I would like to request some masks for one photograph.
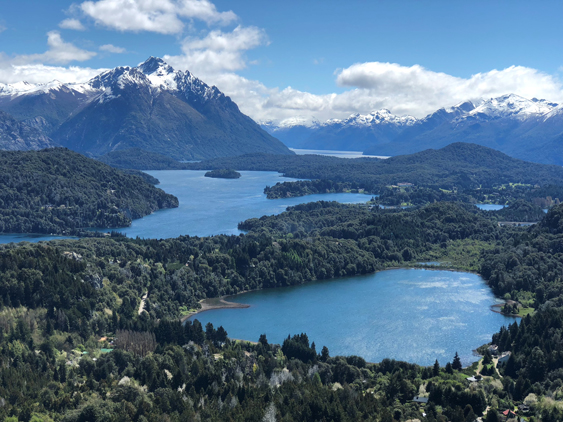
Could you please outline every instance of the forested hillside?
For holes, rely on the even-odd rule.
[[[0,152],[0,233],[75,233],[79,229],[87,227],[121,227],[130,225],[132,219],[139,218],[159,209],[178,206],[178,199],[151,185],[138,176],[126,174],[99,162],[62,148],[28,151]]]
[[[203,170],[230,168],[238,170],[278,171],[289,177],[328,180],[335,182],[347,182],[356,183],[362,188],[375,193],[385,186],[400,183],[411,183],[418,186],[428,186],[449,189],[453,187],[464,189],[486,188],[512,183],[529,184],[534,185],[563,184],[563,168],[557,166],[538,164],[515,159],[495,150],[473,144],[455,143],[438,150],[428,150],[410,155],[398,156],[384,160],[363,158],[355,159],[305,155],[299,156],[280,156],[264,154],[255,154],[229,158],[222,158],[187,164],[185,168]]]
[[[356,420],[407,421],[421,417],[421,407],[411,401],[416,394],[428,398],[425,421],[473,421],[489,407],[486,421],[498,420],[497,413],[525,402],[531,404],[529,414],[548,422],[559,420],[562,412],[548,400],[561,394],[561,383],[556,381],[560,370],[559,344],[561,293],[561,247],[563,206],[555,206],[540,224],[530,229],[500,227],[485,212],[460,204],[439,203],[412,210],[388,210],[320,202],[293,207],[281,215],[249,220],[240,226],[250,232],[246,235],[150,240],[119,238],[68,240],[0,247],[0,395],[5,401],[0,414],[28,422],[34,414],[38,420],[92,421],[201,420],[263,420],[265,416],[282,420]],[[362,274],[389,267],[417,265],[418,260],[446,260],[451,268],[479,270],[495,291],[527,305],[537,312],[493,337],[501,349],[513,351],[513,361],[501,370],[502,379],[488,365],[481,381],[470,385],[464,378],[477,374],[477,364],[462,371],[454,356],[451,364],[426,368],[388,360],[373,365],[358,357],[331,357],[328,349],[297,332],[279,345],[271,345],[263,335],[255,345],[229,340],[223,327],[203,326],[196,320],[182,327],[178,318],[199,305],[198,300],[253,289],[286,286],[347,275]]]

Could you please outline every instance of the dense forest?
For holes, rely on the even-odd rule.
[[[109,152],[97,158],[100,161],[113,167],[121,169],[148,170],[177,170],[184,169],[184,164],[169,157],[161,154],[144,150],[140,148],[130,148],[128,149],[119,150]]]
[[[177,198],[156,188],[138,176],[127,174],[94,160],[62,148],[56,148],[37,151],[0,151],[0,233],[38,233],[77,234],[84,227],[122,227],[130,225],[132,219],[143,217],[159,209],[179,206]]]
[[[219,170],[214,170],[206,172],[204,175],[206,177],[215,178],[236,179],[240,178],[241,174],[238,172],[234,170],[230,169],[217,169]]]
[[[241,236],[185,237],[163,240],[115,238],[70,240],[0,246],[0,417],[23,421],[278,420],[346,421],[351,420],[402,421],[423,420],[471,422],[486,411],[485,421],[500,421],[498,413],[526,404],[529,420],[556,421],[561,419],[561,358],[563,246],[563,205],[553,207],[537,225],[529,228],[501,227],[492,215],[469,205],[442,202],[405,210],[384,210],[377,207],[321,202],[293,206],[280,215],[248,220],[239,226],[248,232]],[[324,345],[317,345],[303,333],[295,333],[279,345],[269,344],[265,335],[252,343],[230,340],[223,327],[203,326],[196,320],[182,325],[178,318],[199,307],[199,300],[254,289],[285,286],[349,275],[362,274],[397,266],[415,266],[425,260],[448,261],[449,268],[479,271],[498,295],[535,312],[496,334],[491,340],[503,351],[513,352],[507,364],[495,370],[493,359],[486,350],[482,363],[463,369],[455,356],[447,366],[424,367],[390,360],[372,364],[357,356],[333,357]],[[428,399],[427,405],[411,401],[416,395]],[[476,375],[478,383],[465,380]]]
[[[403,183],[409,183],[419,186],[432,186],[449,190],[453,188],[462,189],[488,188],[513,183],[535,185],[563,185],[563,168],[557,166],[538,164],[515,159],[495,150],[473,144],[455,143],[438,150],[428,150],[410,155],[398,156],[383,160],[368,158],[351,159],[312,155],[279,156],[264,154],[256,154],[208,160],[197,163],[186,163],[186,169],[207,170],[226,168],[241,170],[278,171],[289,177],[308,179],[319,179],[340,182],[355,183],[369,192],[377,193],[381,187]]]

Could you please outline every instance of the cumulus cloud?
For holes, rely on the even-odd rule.
[[[363,103],[383,103],[395,113],[409,113],[420,117],[441,107],[455,104],[468,99],[487,98],[512,93],[528,98],[544,98],[554,101],[563,101],[563,83],[556,77],[531,68],[520,66],[512,66],[502,70],[493,70],[473,75],[468,78],[462,78],[430,70],[418,65],[408,67],[393,63],[370,62],[355,64],[338,72],[336,81],[340,86],[354,88],[341,96],[343,97],[363,97]]]
[[[126,49],[121,47],[115,46],[111,44],[106,44],[101,46],[98,48],[102,51],[108,52],[110,53],[121,54],[126,52]]]
[[[83,13],[94,20],[97,24],[120,31],[146,31],[164,34],[176,34],[181,33],[184,27],[183,19],[198,19],[210,24],[229,24],[238,18],[232,11],[222,12],[217,11],[215,5],[207,0],[99,0],[97,1],[86,1],[77,6]]]
[[[9,84],[24,81],[32,83],[45,83],[54,80],[58,80],[65,83],[82,82],[86,81],[108,69],[96,69],[87,67],[69,66],[71,67],[53,66],[48,66],[41,64],[15,65],[7,57],[0,56],[0,82]]]
[[[86,30],[86,28],[80,21],[80,20],[73,18],[67,18],[69,19],[65,19],[59,23],[59,27],[64,29],[68,29],[82,31]]]
[[[45,53],[26,55],[21,55],[15,56],[12,60],[13,63],[19,65],[33,63],[66,64],[75,61],[85,61],[90,59],[98,53],[81,49],[73,44],[63,40],[60,33],[57,31],[51,31],[46,34],[48,38],[47,43],[49,48]]]
[[[8,56],[0,52],[0,82],[5,83],[12,83],[25,80],[34,83],[41,83],[50,81],[56,79],[65,82],[79,82],[87,80],[101,72],[101,70],[74,66],[70,67],[54,66],[46,65],[51,64],[57,65],[62,64],[67,64],[73,61],[85,61],[94,57],[97,53],[81,49],[72,44],[63,40],[59,32],[50,30],[47,34],[48,49],[45,53],[26,55]]]
[[[268,39],[264,30],[254,27],[237,26],[232,32],[224,32],[220,30],[214,30],[210,32],[203,38],[187,37],[182,43],[182,55],[176,56],[165,55],[164,59],[173,66],[182,69],[187,69],[204,78],[222,72],[239,70],[245,68],[247,64],[244,55],[246,51],[268,43]]]
[[[466,100],[494,97],[512,93],[528,98],[544,98],[552,101],[563,102],[563,83],[555,76],[546,74],[535,69],[518,66],[513,66],[503,70],[494,70],[463,78],[428,70],[420,66],[404,66],[386,63],[366,63],[354,65],[336,72],[336,84],[350,89],[338,94],[334,93],[316,95],[289,87],[283,89],[266,87],[258,81],[249,80],[231,72],[207,75],[204,80],[215,85],[233,99],[243,111],[259,122],[270,121],[282,122],[286,120],[298,121],[325,120],[332,118],[344,118],[353,113],[365,113],[385,107],[398,115],[410,114],[418,117],[422,117],[442,107],[450,106]]]

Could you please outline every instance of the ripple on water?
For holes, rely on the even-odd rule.
[[[232,337],[256,341],[265,332],[270,342],[281,343],[290,334],[307,333],[311,341],[315,341],[318,351],[325,344],[333,355],[358,355],[373,363],[389,358],[431,366],[436,358],[442,365],[451,360],[457,351],[465,365],[477,360],[471,351],[490,340],[492,335],[513,319],[491,311],[490,306],[496,303],[495,298],[478,274],[418,269],[396,269],[374,274],[313,283],[286,288],[262,290],[232,297],[228,300],[252,305],[245,309],[223,309],[208,311],[194,316],[204,324],[211,322],[217,327],[222,325]]]

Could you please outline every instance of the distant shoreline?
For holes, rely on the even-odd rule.
[[[223,296],[218,298],[213,298],[203,299],[199,302],[201,306],[201,308],[186,315],[181,318],[182,323],[193,316],[206,311],[217,309],[225,309],[230,308],[234,309],[239,308],[249,308],[251,305],[232,302],[230,302],[224,299],[227,296]]]
[[[220,309],[238,309],[249,308],[251,305],[234,302],[230,302],[224,298],[237,296],[254,291],[263,290],[266,289],[252,289],[241,291],[233,295],[228,295],[215,298],[207,298],[199,301],[201,308],[191,312],[187,315],[181,317],[180,320],[183,323],[190,318],[200,313],[211,310]],[[430,265],[426,266],[423,265],[419,266],[398,266],[388,267],[369,274],[375,274],[384,271],[402,269],[419,269],[435,271],[464,272],[474,274],[482,278],[481,274],[475,271],[451,268],[442,268],[438,265]],[[490,305],[490,310],[496,313],[502,314],[501,312],[495,309],[495,307],[503,306],[503,304]],[[334,280],[341,277],[336,277],[331,279],[322,281]],[[322,280],[314,280],[318,282]],[[490,290],[490,286],[487,286]]]

